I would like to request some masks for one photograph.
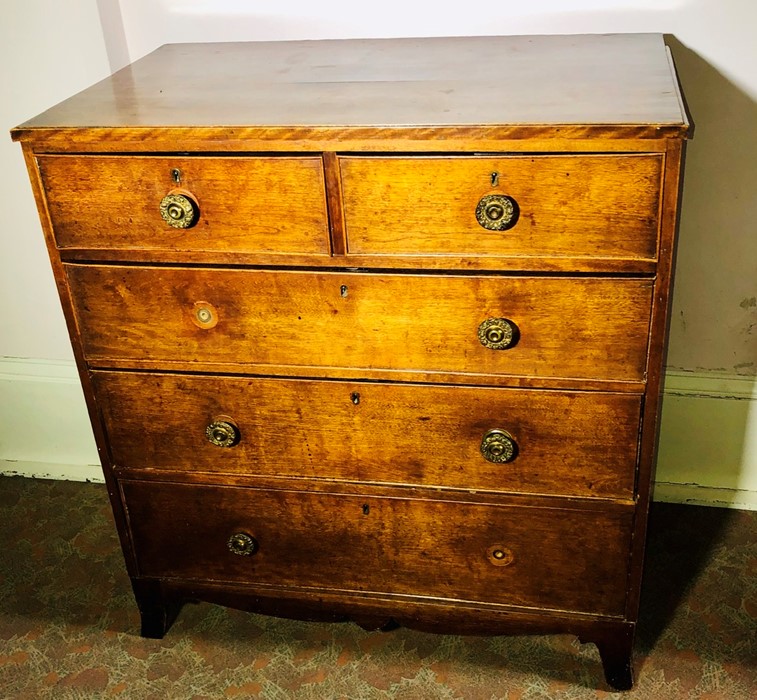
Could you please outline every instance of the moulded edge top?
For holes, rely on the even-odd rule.
[[[428,129],[468,131],[516,137],[563,137],[596,131],[613,138],[684,137],[689,129],[675,74],[661,34],[615,34],[494,37],[468,37],[185,44],[168,44],[12,130],[14,140],[67,136],[75,140],[127,137],[142,140],[156,139],[158,129],[198,129],[211,139],[246,137],[281,138],[285,130],[296,132],[298,138],[380,138],[386,129],[400,138],[429,138]]]

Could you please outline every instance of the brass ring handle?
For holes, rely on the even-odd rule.
[[[186,192],[172,191],[167,194],[160,202],[160,213],[165,222],[174,228],[183,229],[188,228],[195,223],[199,210],[197,202],[193,196]]]
[[[505,463],[513,461],[517,455],[518,451],[517,444],[512,436],[504,430],[498,429],[491,429],[485,433],[482,439],[480,448],[482,456],[488,461],[494,463]]]
[[[476,208],[475,215],[479,225],[488,230],[497,231],[503,231],[512,228],[517,222],[519,212],[519,208],[515,200],[509,196],[497,194],[490,194],[481,198]]]
[[[209,442],[219,447],[231,447],[239,443],[240,435],[238,427],[233,423],[227,420],[216,419],[207,426],[205,433]]]
[[[259,547],[257,540],[253,537],[243,532],[235,533],[228,539],[227,544],[228,548],[233,554],[241,556],[250,556],[256,553]]]
[[[489,318],[481,323],[478,328],[478,338],[481,344],[490,349],[499,350],[503,350],[512,347],[517,343],[519,336],[518,328],[513,322],[505,318]]]

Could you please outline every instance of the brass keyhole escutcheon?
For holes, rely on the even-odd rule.
[[[503,350],[511,347],[516,344],[519,336],[517,327],[511,320],[504,318],[489,318],[481,323],[478,328],[478,338],[481,344],[490,349],[497,350]]]
[[[243,532],[235,533],[228,539],[227,544],[228,548],[233,554],[241,556],[250,556],[254,554],[258,551],[259,547],[257,540],[248,534]]]
[[[475,214],[478,224],[487,230],[498,231],[503,231],[513,227],[517,222],[519,211],[517,203],[509,196],[497,194],[491,194],[481,198],[476,208]]]
[[[490,546],[487,550],[487,557],[493,565],[502,567],[510,565],[514,562],[514,555],[511,549],[502,545],[497,544]]]
[[[238,443],[241,437],[237,425],[228,419],[222,418],[215,418],[206,428],[205,435],[209,442],[216,446],[224,448],[232,447]]]
[[[159,210],[164,221],[174,228],[183,229],[189,228],[196,222],[199,212],[199,207],[196,199],[190,193],[177,190],[170,192],[161,200]]]
[[[481,441],[480,450],[483,457],[488,461],[494,463],[505,463],[513,461],[517,455],[518,450],[517,445],[513,437],[505,431],[500,429],[491,429],[485,433]]]

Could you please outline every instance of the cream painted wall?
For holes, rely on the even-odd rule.
[[[71,359],[72,355],[50,268],[20,147],[10,140],[9,129],[109,74],[105,42],[95,0],[79,0],[73,3],[54,0],[11,0],[3,3],[0,27],[0,194],[0,210],[3,214],[0,229],[0,356],[54,359]]]

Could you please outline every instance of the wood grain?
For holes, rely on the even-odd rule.
[[[264,475],[450,487],[464,489],[632,499],[633,495],[640,414],[640,396],[591,392],[564,392],[347,382],[111,372],[93,372],[115,465],[119,468],[206,471],[254,476]],[[495,464],[484,459],[479,448],[485,431],[496,427],[506,430],[518,444],[518,455],[511,463]],[[242,439],[233,447],[223,449],[208,442],[204,430],[219,415],[230,417],[238,427]]]
[[[45,189],[57,245],[62,248],[73,247],[120,249],[147,251],[203,251],[302,253],[329,255],[330,249],[322,160],[318,157],[226,157],[122,157],[101,156],[44,156],[37,159]],[[196,224],[186,229],[173,228],[162,219],[159,209],[161,198],[175,189],[188,190],[199,203],[199,217]],[[174,168],[181,172],[181,183],[176,183],[171,175]]]
[[[349,252],[360,254],[405,255],[431,254],[538,258],[563,256],[638,259],[655,259],[658,233],[658,215],[661,186],[662,158],[658,155],[585,155],[581,154],[484,157],[415,157],[411,158],[341,157],[339,161],[344,195],[345,221]],[[507,231],[489,231],[477,223],[475,211],[481,197],[492,194],[505,195],[515,200],[520,210],[516,224]],[[492,186],[492,172],[497,174],[498,185]]]
[[[98,248],[68,248],[60,250],[61,258],[67,262],[130,262],[148,264],[169,264],[227,266],[281,267],[335,269],[413,270],[418,269],[433,271],[485,271],[505,273],[586,273],[649,276],[655,274],[656,260],[615,258],[599,256],[583,257],[545,255],[541,257],[519,256],[492,253],[487,255],[440,255],[436,254],[390,255],[342,255],[335,250],[334,255],[281,253],[272,252],[208,251],[161,250]]]
[[[650,328],[650,348],[649,371],[644,413],[645,417],[640,438],[639,483],[639,498],[636,518],[634,526],[638,535],[633,542],[627,616],[631,619],[637,619],[640,601],[641,585],[649,506],[654,478],[662,402],[662,396],[674,270],[674,260],[678,222],[678,204],[682,195],[682,167],[685,143],[681,141],[673,141],[666,158],[666,169],[663,196],[664,205],[661,230],[661,259],[658,267]]]
[[[577,634],[583,643],[632,635],[635,625],[611,616],[591,616],[580,613],[539,609],[516,608],[477,601],[459,601],[434,598],[425,599],[384,593],[349,593],[319,589],[308,591],[251,582],[244,584],[223,584],[175,579],[160,579],[161,595],[167,600],[204,600],[244,610],[283,617],[330,622],[347,622],[356,617],[391,617],[402,626],[427,632],[487,635],[520,634]],[[139,581],[154,582],[159,580],[140,577]]]
[[[673,266],[682,148],[689,127],[671,63],[660,34],[367,40],[168,45],[10,132],[21,140],[102,460],[117,526],[146,636],[163,636],[185,599],[199,599],[272,614],[356,622],[374,628],[396,621],[421,629],[456,633],[571,632],[597,644],[610,685],[630,688],[633,635],[637,618]],[[489,234],[472,217],[479,198],[495,191],[517,200],[521,218],[509,232]],[[189,190],[199,203],[200,221],[188,230],[172,230],[158,215],[159,200],[171,189]],[[480,455],[481,435],[494,426],[510,433],[519,447],[515,461],[494,466]],[[505,351],[485,349],[476,334],[483,319],[507,317],[518,328],[517,343]],[[204,428],[222,416],[239,426],[242,441],[229,449],[209,445]],[[260,539],[254,557],[235,556],[225,546],[230,535],[243,530]],[[501,546],[514,558],[500,567],[490,553]],[[197,323],[197,306],[213,309],[213,323]]]
[[[568,508],[538,509],[375,497],[371,494],[350,496],[296,492],[124,481],[122,485],[141,576],[178,577],[203,581],[266,583],[307,589],[312,587],[345,591],[377,592],[566,610],[608,615],[623,615],[631,512],[573,511]],[[260,550],[251,557],[229,553],[227,539],[238,531],[256,538]],[[495,545],[511,549],[514,559],[509,566],[493,566],[486,551]],[[590,542],[582,535],[588,529],[593,533]]]
[[[91,138],[110,129],[143,127],[143,140],[166,137],[165,127],[241,127],[257,125],[291,127],[512,125],[517,127],[548,126],[551,136],[560,136],[560,128],[571,125],[613,126],[619,133],[656,135],[659,127],[673,127],[678,134],[688,126],[675,90],[662,36],[647,34],[522,37],[514,36],[167,45],[21,126],[16,134],[44,140],[44,129],[70,127]]]
[[[96,367],[98,358],[118,359],[127,367],[131,359],[180,360],[198,363],[231,362],[262,364],[371,368],[402,371],[425,370],[502,375],[529,375],[636,380],[644,378],[652,282],[644,279],[489,277],[189,269],[65,265],[77,307],[77,318],[88,361]],[[521,334],[517,344],[506,350],[491,350],[478,342],[478,325],[490,317],[503,317],[515,323]],[[197,301],[209,302],[218,310],[218,325],[208,330],[196,327],[193,314]]]
[[[233,128],[216,126],[174,127],[132,127],[91,129],[73,128],[15,128],[12,133],[14,139],[27,143],[38,155],[70,152],[97,154],[145,154],[176,151],[178,146],[182,153],[299,153],[310,154],[323,151],[374,153],[438,153],[442,151],[452,153],[568,152],[618,152],[665,153],[668,140],[681,137],[681,128],[643,125],[513,125],[491,124],[474,126],[434,127],[414,125],[390,127],[373,126],[305,127],[242,126]]]

